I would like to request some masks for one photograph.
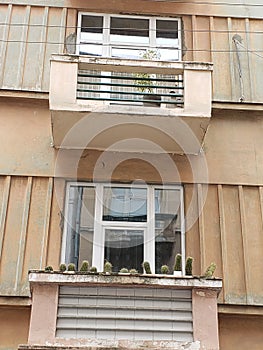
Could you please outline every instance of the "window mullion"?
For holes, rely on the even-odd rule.
[[[92,265],[97,267],[98,271],[103,271],[104,253],[104,232],[102,222],[103,200],[103,185],[101,184],[97,184],[96,187],[95,207],[94,222],[94,232],[93,253],[93,258]]]
[[[156,46],[156,19],[154,18],[150,18],[149,23],[149,46],[153,48],[157,47]]]
[[[147,228],[145,232],[144,243],[144,260],[149,261],[152,271],[152,273],[155,273],[155,226],[154,205],[154,188],[151,186],[148,187],[147,196]]]
[[[103,20],[103,56],[106,57],[110,57],[111,55],[110,38],[110,15],[104,15]]]
[[[185,225],[184,206],[184,197],[183,188],[181,188],[180,191],[180,210],[181,224],[180,222],[181,230],[181,245],[182,263],[182,269],[183,277],[185,274],[185,258],[186,260],[185,253]]]

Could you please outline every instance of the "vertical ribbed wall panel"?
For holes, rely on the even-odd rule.
[[[50,220],[56,221],[60,210],[55,206],[56,198],[53,198],[53,202],[56,212],[52,212],[53,178],[31,177],[19,177],[1,176],[0,179],[0,280],[0,295],[25,296],[29,294],[28,278],[27,277],[29,269],[42,269],[49,263],[48,254],[48,247],[50,232]],[[58,251],[50,252],[50,260],[54,260],[53,254],[57,256],[56,263],[58,266],[59,252],[60,247],[58,247]],[[57,223],[57,229],[52,234],[56,233],[60,241],[60,228]]]
[[[193,341],[192,313],[191,290],[182,290],[143,288],[122,288],[100,287],[66,287],[64,286],[60,287],[56,337],[60,338],[88,338],[114,340],[124,339],[135,340],[160,340]]]
[[[49,62],[51,54],[63,53],[64,45],[67,9],[63,8],[51,8],[38,6],[36,7],[32,6],[8,5],[0,4],[0,56],[1,60],[0,71],[0,88],[16,90],[43,91],[48,91],[49,85],[50,64]]]

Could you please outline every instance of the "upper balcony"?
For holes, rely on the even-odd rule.
[[[53,144],[57,148],[91,149],[134,152],[195,154],[199,152],[211,117],[211,81],[212,65],[208,63],[184,62],[173,62],[80,56],[64,55],[53,55],[51,61],[50,94],[50,106],[52,121]]]

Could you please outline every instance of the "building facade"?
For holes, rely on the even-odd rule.
[[[125,340],[130,348],[139,339],[145,341],[154,340],[147,346],[161,348],[159,341],[166,342],[164,347],[179,348],[185,342],[194,349],[219,349],[246,349],[261,349],[263,342],[263,277],[262,273],[263,227],[262,105],[263,97],[262,71],[263,61],[263,6],[253,0],[225,2],[221,1],[157,1],[153,0],[109,1],[58,0],[12,1],[2,0],[0,6],[0,119],[1,123],[0,192],[0,350],[17,349],[20,344],[35,346],[118,346],[116,341]],[[83,260],[87,260],[101,272],[106,259],[112,263],[114,273],[124,267],[139,271],[137,276],[120,276],[90,275],[50,274],[38,272],[50,264],[57,271],[61,263],[74,263],[79,269]],[[76,293],[78,301],[97,300],[96,316],[83,315],[84,325],[77,326],[78,319],[70,316],[69,311],[84,310],[74,304]],[[188,256],[194,257],[193,276],[202,276],[210,262],[216,263],[215,279],[185,278],[185,261]],[[175,256],[179,252],[182,256],[182,279],[158,277],[164,264],[172,270]],[[118,300],[133,300],[134,308],[124,304],[134,315],[117,316]],[[116,307],[99,316],[102,301],[113,302]],[[153,276],[144,277],[141,265],[146,260],[150,262]],[[177,302],[183,305],[184,314],[161,315],[163,311],[178,312]],[[148,301],[158,316],[146,314]],[[139,299],[141,316],[134,312]],[[99,328],[99,321],[106,325],[106,330]]]

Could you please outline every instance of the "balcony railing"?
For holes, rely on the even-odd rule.
[[[99,105],[124,104],[130,104],[144,106],[143,102],[152,106],[160,106],[164,108],[173,108],[175,114],[180,115],[211,117],[211,77],[212,65],[208,63],[184,62],[173,62],[140,60],[94,57],[62,55],[53,55],[51,61],[50,110],[88,110]]]
[[[127,103],[137,105],[143,104],[145,106],[160,106],[160,104],[167,105],[168,108],[183,107],[183,94],[184,88],[182,75],[159,75],[144,73],[136,73],[128,74],[115,72],[88,71],[79,70],[78,73],[77,99],[80,100],[107,101],[111,103]]]

